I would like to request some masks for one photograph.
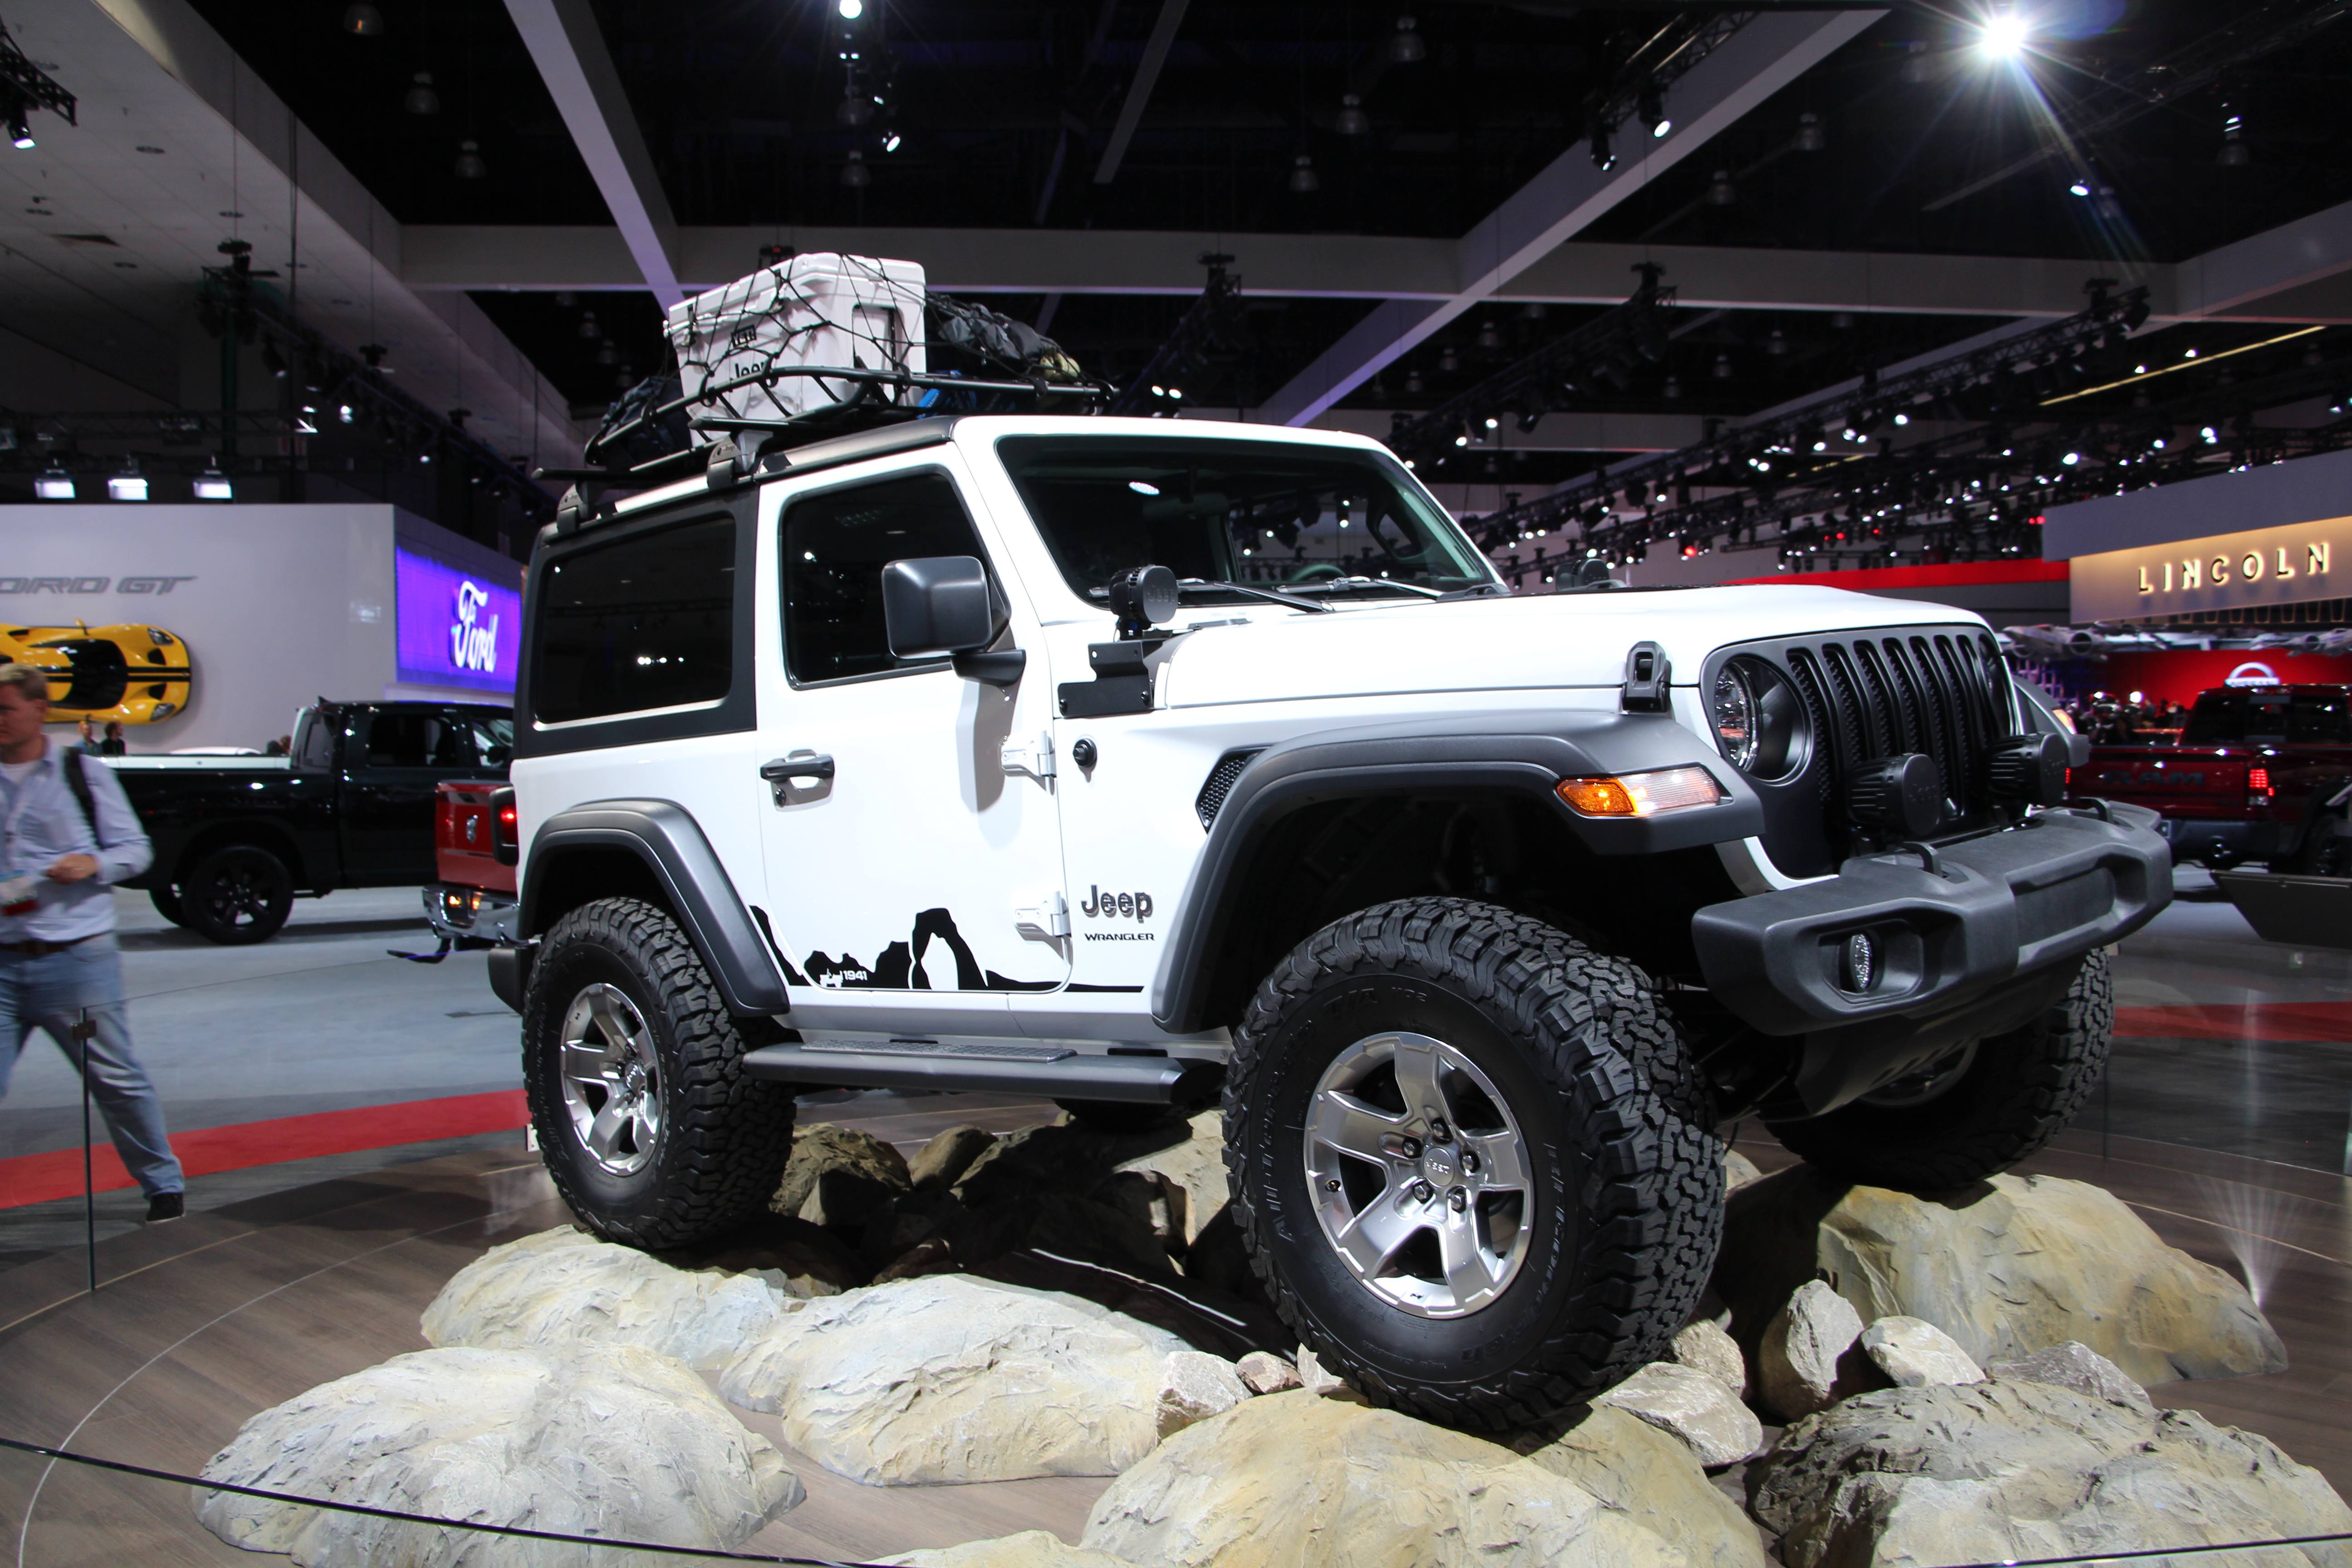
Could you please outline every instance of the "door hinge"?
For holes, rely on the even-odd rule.
[[[1046,894],[1036,905],[1016,906],[1013,911],[1018,934],[1025,940],[1054,942],[1066,939],[1071,931],[1066,899],[1059,891]]]
[[[1028,740],[1006,740],[1001,746],[1001,769],[1006,775],[1024,774],[1041,782],[1050,781],[1056,776],[1055,751],[1051,732],[1042,732]]]

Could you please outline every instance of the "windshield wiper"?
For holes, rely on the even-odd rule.
[[[1443,601],[1454,601],[1484,596],[1511,596],[1513,590],[1499,582],[1488,581],[1467,587],[1438,594],[1437,597]]]
[[[1427,586],[1387,578],[1374,578],[1359,575],[1349,575],[1295,585],[1288,592],[1302,594],[1334,592],[1354,592],[1368,589],[1395,589],[1433,599],[1445,597],[1443,592]]]
[[[1209,580],[1190,577],[1179,579],[1180,593],[1197,591],[1214,591],[1230,592],[1315,613],[1328,613],[1333,606],[1313,600],[1294,596],[1295,591],[1286,591],[1222,580]]]

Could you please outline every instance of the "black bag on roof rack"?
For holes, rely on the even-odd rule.
[[[932,373],[992,379],[1013,378],[1053,386],[1087,384],[1086,374],[1075,360],[1055,342],[1030,326],[991,309],[932,291],[926,297],[926,322]],[[943,391],[941,401],[958,396]]]
[[[640,381],[611,404],[597,432],[583,450],[590,462],[625,468],[687,448],[692,437],[685,406],[664,407],[679,403],[683,387],[677,374],[663,374]]]

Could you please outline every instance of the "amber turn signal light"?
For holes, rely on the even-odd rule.
[[[1723,789],[1704,767],[1687,766],[1621,775],[1562,780],[1555,786],[1559,796],[1574,811],[1588,817],[1643,817],[1687,807],[1716,805],[1725,799]]]

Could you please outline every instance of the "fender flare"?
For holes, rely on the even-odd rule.
[[[583,803],[550,816],[533,833],[520,894],[520,931],[534,938],[543,931],[540,910],[549,868],[568,851],[584,848],[623,849],[638,858],[661,886],[673,913],[698,951],[730,1011],[740,1016],[774,1016],[790,1010],[785,982],[719,858],[692,816],[677,803],[657,799],[617,799]]]
[[[1181,897],[1151,991],[1154,1019],[1171,1034],[1204,1030],[1211,966],[1229,931],[1232,889],[1286,819],[1303,808],[1327,801],[1403,792],[1487,792],[1539,797],[1574,837],[1594,854],[1618,856],[1654,854],[1757,837],[1765,829],[1762,805],[1755,792],[1707,742],[1668,715],[1549,710],[1466,716],[1433,731],[1428,722],[1322,732],[1272,746],[1246,764],[1221,805]],[[1654,817],[1603,820],[1577,816],[1554,793],[1561,779],[1633,773],[1685,764],[1704,767],[1727,793],[1723,804]]]

